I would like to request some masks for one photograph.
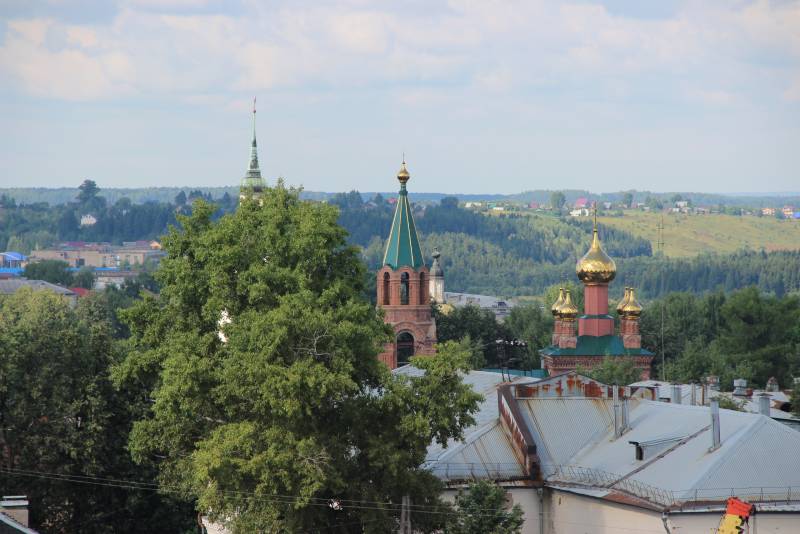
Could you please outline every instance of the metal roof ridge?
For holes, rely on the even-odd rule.
[[[707,454],[712,454],[725,448],[725,454],[718,454],[711,463],[700,476],[696,477],[689,490],[698,489],[701,482],[710,480],[719,470],[720,466],[724,463],[742,446],[747,442],[747,438],[753,438],[758,428],[770,423],[771,419],[767,417],[762,418],[757,414],[753,414],[746,412],[737,412],[730,410],[736,416],[743,415],[741,416],[752,417],[752,422],[745,427],[740,429],[726,439],[721,441],[720,447]],[[785,428],[791,432],[798,432],[787,427]],[[775,422],[774,423],[783,427],[786,425]]]
[[[473,431],[468,435],[459,441],[456,441],[453,447],[446,446],[442,449],[442,453],[434,460],[429,460],[425,463],[433,463],[444,462],[450,457],[458,453],[466,447],[479,439],[485,434],[492,430],[501,423],[499,417],[494,420]]]

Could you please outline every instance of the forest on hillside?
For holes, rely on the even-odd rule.
[[[444,197],[437,203],[414,203],[414,214],[424,252],[429,257],[435,247],[440,250],[449,290],[511,297],[516,296],[541,295],[550,285],[574,279],[575,260],[586,251],[591,239],[591,222],[545,214],[523,215],[512,213],[488,216],[459,207],[456,197]],[[177,215],[190,213],[195,199],[202,199],[217,204],[219,214],[235,209],[239,199],[225,191],[219,198],[200,189],[179,191],[169,201],[138,203],[124,196],[111,203],[95,182],[87,181],[72,191],[72,201],[52,206],[44,202],[24,203],[7,195],[0,196],[0,247],[25,253],[64,241],[98,241],[118,244],[124,241],[159,238],[172,225],[178,225]],[[618,263],[618,283],[612,284],[612,296],[617,297],[625,285],[635,285],[647,299],[676,291],[706,292],[719,290],[730,291],[753,285],[763,291],[780,296],[800,290],[800,251],[769,252],[744,250],[731,254],[709,254],[677,259],[654,255],[649,242],[624,230],[601,224],[600,231],[606,250]],[[334,194],[327,201],[340,209],[339,221],[349,233],[349,242],[360,247],[369,270],[379,268],[395,205],[379,193],[367,200],[358,191]],[[88,214],[96,218],[96,224],[80,226],[81,217]]]
[[[512,213],[490,217],[461,208],[454,197],[444,198],[438,205],[415,206],[415,219],[424,251],[428,256],[438,247],[446,277],[446,288],[451,291],[508,296],[541,295],[550,285],[575,280],[574,262],[588,249],[591,238],[591,221],[543,215],[523,216]],[[599,227],[606,251],[615,259],[618,268],[617,283],[611,285],[612,296],[619,297],[625,285],[638,287],[643,298],[653,298],[675,291],[707,292],[720,290],[731,291],[752,285],[777,296],[800,291],[800,251],[781,251],[771,252],[744,250],[731,254],[705,254],[690,258],[674,259],[653,254],[649,241],[603,224]],[[329,200],[340,208],[340,222],[350,233],[352,242],[362,247],[369,269],[376,270],[382,261],[384,239],[388,235],[394,207],[380,195],[365,203],[357,192],[337,194]]]

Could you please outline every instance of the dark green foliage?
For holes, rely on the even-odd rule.
[[[602,383],[612,385],[627,385],[636,382],[640,380],[640,371],[634,367],[633,360],[627,359],[622,359],[611,357],[605,357],[601,365],[589,371],[578,368],[577,372],[590,377]]]
[[[447,313],[443,313],[440,307],[434,305],[433,312],[437,328],[437,337],[440,342],[453,340],[457,341],[468,338],[475,350],[480,352],[484,356],[473,362],[473,367],[478,368],[482,366],[497,367],[504,363],[505,359],[517,357],[511,350],[507,351],[496,343],[496,340],[509,340],[509,332],[503,325],[497,322],[494,314],[488,310],[483,310],[474,304],[460,307],[449,307]]]
[[[395,506],[348,507],[347,502],[399,503],[405,494],[414,495],[414,504],[439,507],[440,482],[419,468],[429,443],[460,436],[465,425],[471,424],[478,397],[460,381],[459,373],[469,368],[470,348],[464,344],[443,343],[436,358],[413,360],[428,372],[419,378],[392,374],[375,358],[390,332],[374,308],[362,295],[365,270],[356,249],[347,245],[345,231],[336,224],[337,210],[327,204],[300,202],[298,191],[279,185],[264,192],[262,203],[248,202],[214,222],[215,208],[198,200],[190,217],[181,217],[182,230],[173,229],[163,242],[168,254],[156,276],[161,285],[160,296],[148,296],[124,314],[131,333],[129,355],[116,371],[118,382],[141,388],[141,397],[155,399],[135,425],[130,440],[130,449],[138,462],[159,457],[162,484],[179,487],[187,497],[197,499],[197,509],[231,521],[235,532],[294,532],[324,529],[339,532],[386,532],[392,529],[398,514]],[[224,310],[232,321],[223,327],[227,342],[219,337],[219,321]],[[338,511],[319,503],[334,497],[346,504]]]
[[[83,288],[88,289],[92,289],[94,285],[95,280],[94,271],[92,268],[88,268],[84,267],[74,274],[71,286]]]
[[[35,263],[29,263],[25,268],[23,272],[24,277],[31,280],[42,280],[64,286],[71,286],[73,281],[73,276],[69,268],[68,263],[58,260],[45,260]]]
[[[723,389],[731,389],[733,378],[746,378],[754,385],[763,387],[772,375],[783,385],[790,385],[794,376],[800,376],[800,296],[777,297],[763,294],[754,286],[726,295],[719,293],[697,296],[686,293],[676,293],[648,304],[642,318],[643,346],[657,354],[661,354],[661,309],[664,305],[664,353],[667,364],[667,380],[698,381],[710,374],[719,375]],[[654,363],[661,364],[659,355]]]
[[[0,301],[0,452],[0,470],[23,470],[31,472],[98,477],[153,484],[156,472],[150,465],[134,466],[125,447],[134,412],[143,404],[143,399],[125,390],[114,390],[109,378],[109,368],[117,359],[110,326],[105,319],[107,312],[101,301],[88,296],[73,310],[63,298],[46,291],[34,292],[26,288]],[[177,504],[153,491],[75,483],[34,476],[23,476],[6,471],[0,474],[0,495],[25,494],[31,500],[31,525],[42,533],[185,532],[191,528],[194,518],[190,507]]]
[[[454,512],[449,518],[445,531],[449,534],[517,534],[521,532],[524,519],[522,509],[518,504],[514,504],[510,509],[506,509],[506,493],[505,489],[488,481],[480,481],[470,485],[467,491],[460,491],[455,500]]]
[[[519,367],[523,369],[529,369],[540,368],[539,351],[550,344],[553,330],[553,318],[549,311],[549,306],[544,309],[542,305],[537,303],[515,306],[504,322],[504,326],[508,331],[511,338],[524,341],[528,347],[524,349],[519,349],[521,361]]]

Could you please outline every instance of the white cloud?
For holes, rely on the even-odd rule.
[[[209,2],[201,0],[134,0],[126,3],[109,25],[74,25],[50,19],[9,20],[0,52],[0,73],[30,94],[63,99],[91,99],[133,94],[214,95],[229,98],[232,92],[290,88],[323,91],[327,88],[402,87],[413,85],[424,94],[425,85],[442,84],[488,95],[542,84],[590,89],[613,98],[635,95],[637,86],[656,83],[681,85],[683,96],[700,101],[731,102],[740,82],[753,83],[752,68],[769,69],[790,90],[773,96],[793,99],[792,72],[797,72],[800,55],[800,3],[776,4],[760,0],[749,5],[688,3],[673,18],[645,20],[612,14],[602,6],[574,2],[455,0],[402,10],[391,3],[373,2],[246,4],[244,14],[200,14]],[[758,64],[761,56],[778,59],[781,68]],[[696,86],[685,88],[685,80],[693,80]]]

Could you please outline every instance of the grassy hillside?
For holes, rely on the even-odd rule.
[[[664,249],[667,256],[674,257],[689,257],[708,252],[731,253],[744,248],[769,251],[784,250],[800,250],[800,220],[780,220],[770,217],[736,216],[716,214],[706,215],[669,214],[663,216],[664,226]],[[601,217],[597,220],[605,225],[628,232],[651,242],[653,250],[657,251],[658,228],[662,215],[640,212],[627,212],[621,217]]]

